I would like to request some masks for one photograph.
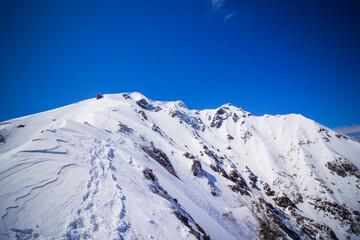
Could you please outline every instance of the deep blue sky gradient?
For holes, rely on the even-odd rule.
[[[221,1],[222,5],[213,6],[211,0],[153,1],[49,1],[5,0],[0,2],[0,121],[48,110],[93,97],[98,93],[115,93],[137,91],[154,100],[183,100],[190,109],[216,108],[229,102],[256,115],[298,113],[330,127],[360,124],[360,6],[357,0],[320,1],[316,0],[287,1],[272,0],[254,1],[235,0]]]

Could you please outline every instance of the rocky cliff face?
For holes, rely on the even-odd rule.
[[[319,124],[300,115],[254,116],[240,108],[227,104],[213,110],[188,110],[183,102],[163,102],[153,101],[138,93],[113,94],[97,99],[92,99],[51,111],[0,123],[0,239],[7,239],[185,239],[360,239],[360,144]]]

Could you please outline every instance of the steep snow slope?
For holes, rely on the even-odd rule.
[[[360,144],[300,115],[265,116],[257,117],[228,103],[215,110],[188,110],[182,101],[170,102],[151,101],[139,93],[105,95],[100,100],[92,99],[50,111],[0,123],[0,239],[230,239],[356,239],[360,239]]]

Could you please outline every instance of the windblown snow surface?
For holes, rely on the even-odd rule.
[[[61,108],[0,123],[0,239],[230,239],[360,239],[360,144],[298,114],[255,116],[241,109],[228,104],[213,110],[188,110],[182,101],[168,102],[153,101],[138,93],[105,95],[100,99],[91,99]]]

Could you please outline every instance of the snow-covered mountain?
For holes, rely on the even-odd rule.
[[[360,239],[360,144],[300,115],[255,116],[228,103],[214,110],[188,110],[182,101],[170,102],[153,101],[138,93],[106,95],[100,99],[91,99],[61,108],[0,123],[0,239],[220,239]]]

